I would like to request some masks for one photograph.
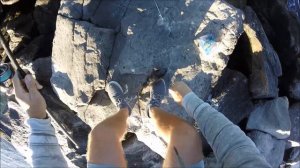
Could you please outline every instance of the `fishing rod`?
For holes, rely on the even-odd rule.
[[[8,64],[4,64],[0,65],[0,83],[3,83],[10,79],[14,76],[14,72],[18,72],[16,73],[18,74],[20,79],[24,79],[26,75],[26,73],[20,66],[14,57],[1,31],[0,32],[0,42],[4,49],[8,57],[13,68],[13,70]],[[54,122],[60,127],[62,131],[75,146],[78,150],[80,146],[78,144],[71,136],[67,131],[62,125],[62,124],[58,122],[54,116],[47,110],[46,111],[47,113]],[[16,71],[13,71],[14,70]]]

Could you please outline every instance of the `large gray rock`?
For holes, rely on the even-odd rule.
[[[281,163],[282,163],[284,155],[286,141],[277,139],[271,135],[260,131],[254,130],[247,134],[252,140],[256,145],[257,148],[260,152],[266,159],[269,164],[274,168],[278,168]]]
[[[154,67],[160,67],[168,69],[168,83],[172,80],[181,79],[187,82],[197,95],[204,99],[208,99],[211,89],[211,85],[216,83],[227,63],[240,35],[243,31],[243,12],[224,2],[211,0],[179,2],[171,1],[159,1],[157,5],[162,16],[160,16],[154,1],[123,1],[119,0],[111,2],[107,0],[100,1],[92,0],[85,1],[81,0],[71,1],[63,0],[58,13],[52,58],[53,70],[51,81],[53,87],[60,99],[72,109],[78,113],[79,117],[92,126],[117,112],[116,108],[112,105],[104,90],[105,82],[112,79],[120,82],[125,92],[126,99],[133,108],[133,114],[130,120],[129,131],[136,133],[138,139],[142,141],[154,151],[164,157],[166,146],[154,132],[152,123],[148,120],[140,117],[140,113],[145,110],[149,95],[149,90],[143,86]],[[212,33],[216,38],[217,52],[213,55],[208,57],[200,51],[199,37]],[[190,121],[185,112],[169,97],[164,100],[164,109]],[[115,42],[112,29],[103,29],[103,27],[119,30]],[[112,57],[110,57],[111,48],[114,43]]]
[[[222,113],[235,124],[238,124],[240,121],[249,116],[249,114],[253,111],[254,107],[253,103],[252,103],[248,86],[248,81],[246,77],[240,72],[228,69],[224,69],[222,75],[212,90],[212,104],[218,111]]]
[[[248,37],[250,42],[252,55],[251,60],[249,60],[250,68],[251,68],[250,72],[250,89],[253,98],[257,99],[262,98],[272,98],[277,97],[278,93],[278,78],[282,73],[281,66],[278,55],[269,42],[268,39],[260,22],[254,11],[248,6],[245,10],[245,19],[244,30]]]
[[[87,106],[93,96],[97,90],[104,89],[109,62],[113,44],[114,42],[114,30],[99,28],[88,22],[84,21],[78,21],[64,17],[59,15],[57,18],[55,38],[53,42],[52,61],[53,66],[52,72],[51,83],[59,98],[72,109],[78,112],[78,107]]]
[[[291,127],[291,123],[289,115],[288,107],[289,103],[287,98],[285,97],[280,97],[275,99],[267,101],[266,102],[257,104],[254,110],[250,115],[247,125],[247,130],[258,130],[263,132],[268,133],[279,139],[285,139],[289,137],[290,135]]]

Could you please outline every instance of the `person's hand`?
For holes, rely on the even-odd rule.
[[[27,111],[28,114],[30,118],[33,118],[44,119],[47,117],[46,108],[46,104],[45,100],[38,90],[42,88],[42,86],[33,78],[31,74],[27,74],[24,79],[25,80],[20,80],[17,73],[16,73],[13,78],[13,82],[16,99],[22,108]]]
[[[181,82],[175,82],[172,86],[169,91],[174,100],[181,105],[184,97],[186,95],[192,91],[184,82],[180,81]]]

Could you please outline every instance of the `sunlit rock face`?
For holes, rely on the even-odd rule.
[[[157,1],[138,1],[120,0],[112,1],[106,0],[102,1],[92,0],[85,1],[81,0],[72,1],[62,0],[58,14],[52,56],[52,73],[51,83],[59,98],[72,109],[78,113],[79,117],[92,126],[117,112],[116,108],[112,105],[104,89],[108,80],[116,80],[121,84],[126,93],[126,99],[133,108],[133,114],[130,120],[129,131],[136,132],[139,140],[141,140],[151,148],[151,143],[154,138],[162,148],[153,149],[163,157],[165,146],[151,130],[152,126],[148,119],[144,119],[139,116],[146,106],[149,94],[149,88],[142,88],[153,68],[167,68],[166,83],[178,79],[184,80],[194,91],[200,97],[207,100],[211,92],[211,87],[216,84],[226,65],[239,37],[243,31],[243,21],[244,17],[242,11],[222,1],[205,0],[183,1]],[[211,35],[215,37],[213,42],[216,48],[211,54],[204,54],[200,48],[199,38],[205,35]],[[171,98],[167,97],[162,108],[190,121],[187,115],[183,111]]]

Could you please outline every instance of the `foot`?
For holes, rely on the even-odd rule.
[[[130,116],[131,110],[128,104],[124,99],[124,93],[122,88],[119,83],[118,83],[115,81],[111,81],[108,83],[108,87],[107,85],[106,90],[110,98],[113,103],[118,109],[127,108],[128,108],[129,114]]]
[[[147,114],[149,118],[150,116],[149,114],[150,108],[155,107],[160,107],[161,103],[167,92],[165,82],[163,79],[159,79],[159,80],[153,83],[151,87],[150,94],[150,102],[148,104],[148,110]]]

